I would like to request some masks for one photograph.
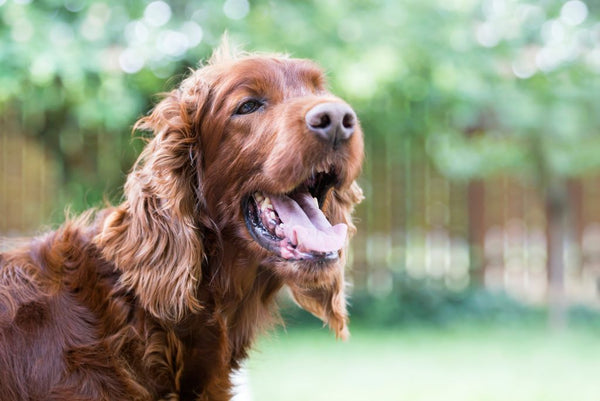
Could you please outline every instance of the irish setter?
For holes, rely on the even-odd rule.
[[[327,323],[339,338],[348,336],[344,284],[345,247],[355,228],[350,217],[353,208],[363,197],[356,181],[363,159],[363,135],[353,109],[327,90],[322,70],[311,61],[276,55],[236,54],[218,49],[206,66],[193,72],[136,124],[136,129],[152,132],[152,136],[129,174],[124,189],[124,201],[119,205],[70,219],[57,230],[31,240],[26,247],[0,254],[0,400],[230,400],[232,393],[230,374],[239,368],[258,332],[277,321],[275,294],[287,285],[297,303]]]

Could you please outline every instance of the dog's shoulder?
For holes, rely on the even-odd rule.
[[[81,286],[94,285],[107,280],[111,281],[110,286],[115,282],[113,267],[102,258],[93,241],[105,217],[111,210],[107,209],[97,212],[87,212],[75,218],[68,218],[66,222],[56,229],[26,240],[20,239],[17,247],[0,253],[0,327],[11,324],[24,316],[33,317],[32,322],[44,320],[34,318],[38,315],[44,315],[46,307],[52,299],[63,293],[77,293]]]

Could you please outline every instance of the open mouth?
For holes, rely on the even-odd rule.
[[[304,260],[321,261],[334,260],[338,258],[338,252],[344,245],[346,240],[347,228],[346,224],[339,224],[332,226],[321,210],[328,192],[339,180],[334,171],[316,173],[288,194],[270,194],[258,191],[246,197],[243,203],[246,225],[253,238],[258,244],[283,258],[287,260]]]

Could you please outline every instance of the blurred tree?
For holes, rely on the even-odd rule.
[[[6,115],[16,111],[21,117],[15,131],[38,138],[60,164],[59,178],[70,199],[76,199],[76,210],[84,208],[83,199],[97,203],[106,189],[116,187],[122,179],[122,172],[128,169],[134,156],[127,145],[130,128],[135,120],[149,105],[150,95],[167,88],[163,83],[166,78],[185,69],[189,64],[184,57],[187,51],[201,42],[203,31],[199,24],[183,17],[190,10],[173,9],[164,2],[129,1],[91,2],[83,0],[52,1],[0,0],[0,39],[3,44],[0,48],[0,113]]]
[[[478,57],[465,64],[463,59],[454,57],[454,68],[459,71],[455,94],[460,94],[448,108],[451,120],[448,126],[434,129],[429,139],[428,150],[441,171],[451,176],[471,179],[507,172],[534,183],[546,205],[549,289],[552,314],[551,321],[554,326],[564,326],[564,243],[570,223],[567,184],[569,179],[600,168],[599,99],[594,95],[600,88],[598,74],[600,70],[600,25],[596,16],[590,15],[586,4],[578,0],[563,2],[547,3],[543,6],[525,3],[496,1],[485,2],[474,17],[475,25],[473,39]]]

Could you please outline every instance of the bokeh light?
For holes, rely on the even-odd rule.
[[[250,5],[248,0],[226,0],[223,6],[223,11],[225,15],[229,18],[234,20],[238,20],[243,18],[247,15],[250,10]]]
[[[144,11],[144,21],[149,25],[155,27],[160,27],[166,24],[170,20],[171,16],[171,10],[170,6],[166,3],[162,1],[155,1],[147,5]]]

